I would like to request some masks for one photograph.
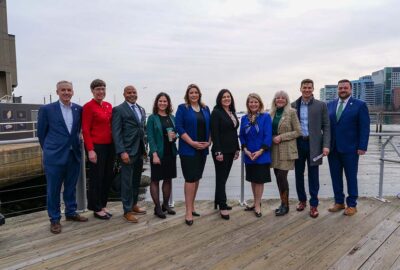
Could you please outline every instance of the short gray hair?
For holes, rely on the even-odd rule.
[[[72,86],[73,86],[72,82],[64,80],[60,80],[62,81],[57,82],[56,87],[56,89],[58,89],[60,84],[68,83],[69,84]]]

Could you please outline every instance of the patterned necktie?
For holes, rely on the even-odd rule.
[[[336,113],[336,119],[338,122],[340,118],[343,111],[344,101],[342,101],[341,99],[340,104]]]
[[[140,122],[139,117],[136,111],[135,106],[137,105],[132,105],[131,107],[134,113],[135,119],[136,119],[139,124]]]

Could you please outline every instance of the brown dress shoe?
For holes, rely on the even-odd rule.
[[[335,203],[335,204],[327,210],[330,212],[337,212],[342,210],[345,209],[345,205],[343,204],[339,204]]]
[[[138,223],[138,219],[137,218],[134,214],[135,213],[129,212],[123,215],[123,216],[126,221],[133,223]]]
[[[296,209],[298,211],[303,211],[306,207],[307,203],[304,201],[300,201],[297,206]]]
[[[313,207],[313,205],[310,209],[310,216],[313,218],[317,218],[319,214],[317,207]]]
[[[50,231],[54,234],[58,234],[62,232],[60,231],[62,231],[60,222],[52,222],[50,225]]]
[[[143,209],[145,208],[141,208],[137,205],[134,205],[132,208],[132,212],[133,212],[138,215],[142,215],[146,214],[146,210]]]
[[[87,222],[88,220],[89,219],[85,217],[78,214],[77,214],[73,216],[66,216],[66,220],[68,221],[83,222]]]
[[[347,207],[344,212],[343,214],[347,216],[351,216],[355,214],[357,212],[357,208],[355,207]]]

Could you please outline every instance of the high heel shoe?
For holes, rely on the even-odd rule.
[[[261,211],[259,212],[255,212],[257,211],[254,212],[256,217],[258,218],[262,217],[262,215]]]
[[[225,215],[220,212],[220,214],[221,218],[225,220],[229,220],[230,219],[230,215],[229,214]]]
[[[171,215],[175,215],[177,213],[168,206],[163,204],[162,207],[162,211],[166,212]]]
[[[286,206],[282,204],[279,208],[278,211],[275,211],[275,215],[277,216],[281,216],[286,215],[289,211],[289,207]]]
[[[201,215],[195,211],[193,211],[192,214],[194,216],[198,217]]]
[[[186,225],[191,226],[193,225],[193,220],[189,220],[185,219],[185,221]]]
[[[154,210],[154,215],[155,215],[160,218],[163,219],[167,218],[166,217],[166,216],[163,212],[160,207],[155,207]]]

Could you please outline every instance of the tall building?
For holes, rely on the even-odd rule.
[[[394,88],[393,91],[393,110],[396,111],[400,111],[400,87],[396,88]]]
[[[17,87],[17,77],[16,60],[15,39],[15,35],[9,35],[8,32],[7,17],[6,0],[0,0],[0,99],[5,96],[11,96],[14,88]]]
[[[393,89],[400,87],[400,67],[385,67],[384,69],[376,71],[372,73],[372,79],[374,82],[374,90],[376,98],[376,103],[380,105],[384,110],[391,110],[393,107]]]
[[[357,80],[355,80],[351,81],[352,85],[352,97],[355,98],[365,101],[370,109],[377,109],[376,106],[376,99],[375,95],[374,82],[371,75],[368,75],[361,77]]]
[[[326,102],[332,101],[333,100],[337,98],[337,85],[325,85],[325,87],[320,89],[320,100]]]

